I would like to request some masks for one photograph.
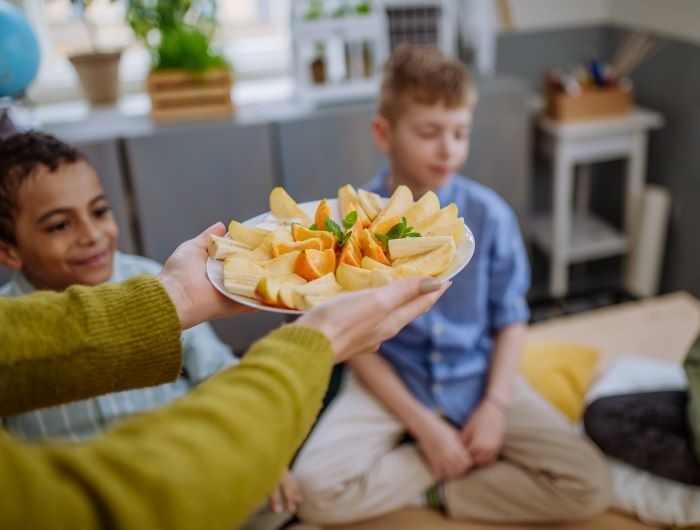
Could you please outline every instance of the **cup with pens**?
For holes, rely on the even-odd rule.
[[[615,117],[625,115],[631,110],[633,101],[633,84],[628,76],[643,62],[647,60],[661,48],[658,37],[649,31],[635,31],[625,38],[615,54],[613,60],[608,63],[594,57],[588,58],[569,72],[557,69],[550,69],[545,73],[544,84],[546,107],[545,111],[548,116],[559,121],[577,121]]]

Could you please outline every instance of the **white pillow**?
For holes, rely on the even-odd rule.
[[[657,525],[691,526],[700,524],[700,487],[691,486],[659,477],[609,457],[613,486],[613,507],[636,516],[644,522]],[[589,389],[586,398],[587,404],[603,396],[661,390],[682,390],[688,385],[681,365],[644,357],[629,356],[622,358],[613,364]]]
[[[614,362],[589,388],[586,395],[586,404],[603,396],[664,390],[684,390],[687,386],[687,380],[681,364],[640,356],[625,356]]]

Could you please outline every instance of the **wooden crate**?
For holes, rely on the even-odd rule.
[[[547,86],[545,90],[546,104],[546,113],[553,119],[566,122],[611,118],[628,114],[632,110],[633,96],[632,86],[613,86],[609,87],[583,86],[579,94],[569,94],[558,88]]]
[[[234,109],[231,97],[231,88],[233,80],[231,71],[227,69],[215,69],[200,73],[194,73],[178,70],[173,70],[152,72],[147,79],[147,88],[151,101],[151,117],[154,121],[163,122],[193,119],[227,117],[232,115]]]

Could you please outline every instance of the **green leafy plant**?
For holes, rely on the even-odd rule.
[[[408,226],[406,218],[403,216],[401,221],[393,226],[386,234],[374,233],[374,236],[386,247],[390,239],[399,239],[409,237],[421,237],[421,234],[413,231],[413,227]]]
[[[371,2],[367,1],[361,1],[363,2],[360,2],[355,6],[355,10],[357,14],[362,14],[360,15],[368,14],[372,11]]]
[[[230,67],[228,60],[213,48],[212,40],[217,24],[215,0],[128,0],[127,20],[136,37],[142,41],[151,54],[152,70],[158,70],[178,68],[194,72],[198,72],[217,67]]]
[[[307,20],[317,20],[323,17],[323,8],[322,4],[320,0],[314,0],[310,2],[304,17]]]

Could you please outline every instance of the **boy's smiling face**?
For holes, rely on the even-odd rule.
[[[442,103],[431,104],[409,103],[393,123],[380,116],[375,118],[373,124],[373,134],[378,148],[389,157],[391,166],[390,181],[391,189],[400,184],[407,185],[413,192],[416,199],[428,191],[440,188],[462,165],[467,160],[472,116],[472,108],[467,106],[448,108]]]
[[[17,194],[18,213],[15,222],[16,245],[2,244],[2,262],[14,269],[21,269],[36,289],[61,291],[73,284],[96,285],[108,281],[112,273],[113,260],[118,234],[118,229],[98,177],[92,167],[85,161],[61,164],[53,174],[42,164],[31,177],[21,184]]]

